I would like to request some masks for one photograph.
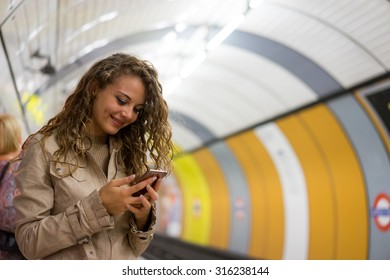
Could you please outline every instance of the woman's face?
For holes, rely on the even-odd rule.
[[[122,75],[115,79],[113,83],[108,85],[104,89],[97,92],[92,109],[92,121],[88,127],[88,132],[93,135],[100,136],[111,135],[115,135],[119,130],[136,121],[139,114],[143,107],[145,100],[145,88],[143,82],[139,77],[130,75]]]

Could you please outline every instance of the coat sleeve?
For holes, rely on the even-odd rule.
[[[139,230],[137,227],[135,219],[133,215],[132,214],[130,215],[129,224],[130,224],[129,241],[130,247],[132,248],[134,255],[138,257],[139,256],[146,250],[153,238],[153,235],[155,231],[156,221],[156,205],[154,202],[151,209],[151,218],[150,220],[148,229],[144,231]]]
[[[16,239],[22,253],[28,259],[41,259],[53,254],[61,250],[78,244],[82,244],[88,241],[92,234],[104,230],[114,228],[114,222],[101,203],[96,191],[67,208],[63,213],[59,213],[55,215],[51,214],[54,203],[54,191],[49,171],[50,166],[48,160],[49,154],[45,151],[38,140],[32,140],[24,151],[24,153],[18,169],[15,175],[17,190],[14,200],[14,206],[16,210]]]

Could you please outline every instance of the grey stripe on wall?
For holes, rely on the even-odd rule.
[[[248,185],[241,167],[229,148],[223,141],[218,143],[214,144],[209,148],[218,162],[226,179],[228,190],[230,197],[230,206],[231,227],[229,233],[224,233],[230,235],[229,250],[239,253],[244,254],[248,253],[251,230],[251,208]],[[237,211],[243,211],[244,216],[241,219],[236,216]]]
[[[215,134],[210,130],[206,127],[189,116],[180,112],[175,111],[171,110],[169,115],[170,119],[171,120],[185,127],[191,131],[200,138],[203,143],[210,141],[216,138]]]
[[[328,102],[329,107],[341,123],[354,147],[360,162],[363,171],[366,184],[366,190],[368,194],[368,199],[369,207],[372,207],[378,194],[382,192],[389,193],[390,171],[390,164],[387,152],[380,138],[378,133],[370,120],[357,102],[352,96],[347,95]],[[370,227],[369,232],[369,259],[390,259],[390,236],[389,232],[381,232],[376,226],[373,218],[369,212],[369,223]]]
[[[265,57],[283,67],[296,76],[321,97],[324,97],[336,92],[343,90],[343,87],[328,73],[325,70],[305,56],[286,46],[270,39],[259,35],[240,31],[235,31],[223,42],[257,54],[260,56]]]

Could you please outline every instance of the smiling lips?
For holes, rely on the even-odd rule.
[[[113,116],[111,116],[112,119],[115,126],[120,127],[122,127],[123,126],[125,122],[121,121]]]

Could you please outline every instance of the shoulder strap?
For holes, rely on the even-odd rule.
[[[0,182],[1,182],[10,164],[10,161],[8,161],[4,166],[3,170],[1,171],[0,178]]]

